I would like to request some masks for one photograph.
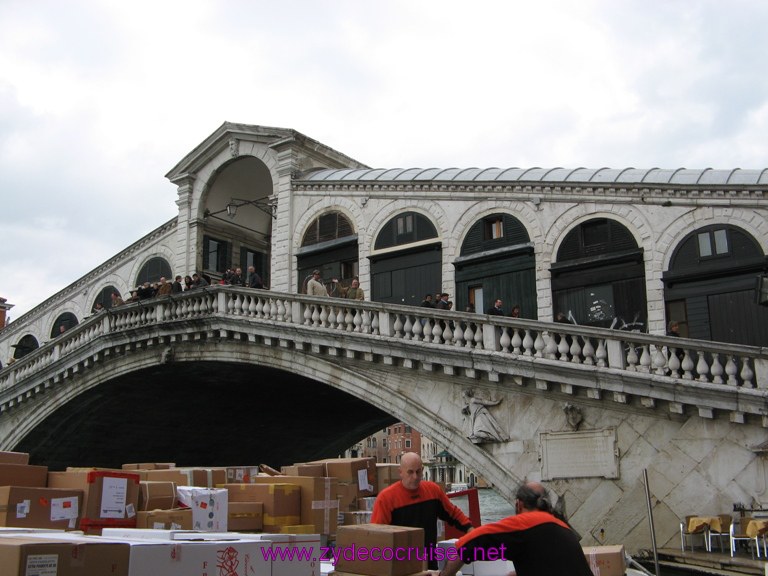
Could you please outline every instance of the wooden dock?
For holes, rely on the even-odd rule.
[[[732,558],[728,551],[722,552],[708,552],[702,549],[694,551],[687,550],[683,552],[678,548],[660,548],[658,552],[659,564],[662,571],[662,576],[668,571],[672,574],[735,576],[747,575],[768,576],[768,562],[765,558],[753,559],[748,551],[741,550]],[[653,572],[653,555],[651,550],[645,550],[641,554],[634,556],[635,560],[642,563]]]

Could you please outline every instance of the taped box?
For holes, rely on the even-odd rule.
[[[227,489],[217,488],[206,488],[190,486],[178,486],[177,490],[178,502],[192,509],[193,525],[193,530],[223,532],[227,531],[229,495]]]
[[[341,526],[337,530],[336,549],[340,552],[335,567],[338,572],[345,572],[370,576],[406,576],[423,571],[427,567],[417,557],[424,558],[424,530],[419,528],[372,524]],[[383,561],[381,557],[371,559],[369,555],[359,553],[364,549],[368,551],[375,549],[382,550],[420,550],[421,554],[407,554],[408,559],[400,561]]]
[[[613,545],[611,546],[583,547],[584,552],[594,576],[624,576],[626,570],[624,545]]]
[[[36,528],[44,528],[64,530],[73,530],[78,529],[78,522],[83,499],[83,491],[74,489],[39,488],[35,487],[18,487],[2,486],[0,490],[0,525],[7,527]]]
[[[300,487],[295,484],[283,483],[271,483],[267,484],[227,484],[223,486],[229,493],[229,499],[233,502],[263,502],[263,530],[271,532],[279,533],[283,526],[301,524],[301,496]]]

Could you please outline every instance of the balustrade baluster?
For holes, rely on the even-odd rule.
[[[598,367],[604,367],[608,364],[606,363],[607,357],[607,350],[606,343],[605,339],[600,338],[598,341],[598,345],[595,356],[596,356],[596,363]]]
[[[521,352],[522,339],[519,332],[518,328],[511,328],[513,333],[510,344],[512,346],[513,354],[520,355],[522,351]]]
[[[669,348],[668,359],[668,367],[670,371],[670,376],[676,378],[680,377],[680,373],[681,363],[678,354],[678,348]]]
[[[312,326],[317,327],[320,323],[321,315],[319,310],[319,306],[314,304],[312,306]]]
[[[372,315],[371,320],[371,330],[374,335],[380,335],[380,326],[379,313],[376,311],[374,311],[369,313]]]
[[[582,360],[581,355],[582,348],[580,343],[579,336],[574,335],[572,338],[572,343],[569,350],[571,357],[570,362],[580,364]]]
[[[754,373],[752,369],[749,364],[749,358],[745,355],[742,359],[742,371],[741,369],[742,386],[746,388],[756,388],[755,384],[753,381]]]
[[[444,331],[443,329],[442,336],[443,341],[446,345],[452,343],[453,329],[451,328],[452,322],[447,322],[446,320]]]
[[[346,325],[346,331],[355,331],[354,320],[354,314],[353,316],[354,309],[347,308],[346,313],[344,317],[344,321]]]
[[[627,360],[627,371],[637,371],[638,357],[636,349],[634,344],[630,342],[628,344],[629,347],[626,358]]]
[[[652,360],[648,344],[643,344],[641,347],[641,352],[638,371],[645,373],[650,373],[651,370]]]
[[[557,355],[559,350],[559,345],[555,334],[547,333],[546,338],[545,354],[547,359],[557,359]]]
[[[524,356],[533,356],[534,352],[533,353],[534,340],[531,335],[529,330],[525,328],[524,335],[522,344],[523,352]]]
[[[403,322],[402,322],[400,314],[395,314],[395,321],[393,326],[395,333],[395,337],[400,338],[404,337],[402,332],[403,326]]]
[[[706,360],[704,353],[698,353],[698,361],[696,365],[696,370],[699,375],[698,381],[703,382],[709,382],[708,373],[709,375],[710,368]]]
[[[477,324],[475,329],[474,340],[476,349],[484,349],[483,332],[481,324]]]
[[[693,375],[692,371],[694,367],[693,361],[690,355],[690,351],[687,349],[685,349],[682,364],[683,374],[683,378],[689,380],[693,379]]]
[[[732,355],[727,355],[725,370],[728,376],[727,383],[730,386],[738,386],[738,381],[736,377],[738,373],[738,368],[735,357]]]
[[[507,327],[494,327],[495,330],[501,330],[501,334],[499,340],[499,344],[501,348],[501,351],[508,354],[510,350],[509,350],[512,339],[510,337],[507,331]]]
[[[464,331],[462,327],[462,323],[457,321],[455,324],[453,334],[453,342],[456,347],[464,347],[465,342],[464,341]]]
[[[423,338],[424,342],[430,342],[431,340],[432,328],[431,319],[426,317],[423,327]]]
[[[557,347],[559,354],[559,359],[562,361],[568,361],[568,353],[570,348],[567,342],[567,338],[565,334],[560,334],[560,339],[559,343]]]
[[[536,331],[536,337],[534,341],[534,347],[536,351],[534,355],[535,357],[540,358],[544,356],[544,351],[546,347],[546,342],[544,336],[545,336],[543,331]]]
[[[472,348],[474,341],[474,333],[472,329],[472,323],[468,322],[466,325],[463,336],[464,340],[464,346],[467,348]]]
[[[404,337],[407,341],[413,339],[413,323],[410,315],[405,315],[405,321],[403,329],[404,331]],[[416,323],[419,323],[418,318]]]
[[[654,373],[661,375],[666,375],[667,369],[666,367],[667,363],[667,358],[663,353],[660,346],[654,345],[652,347],[652,364],[654,368]]]
[[[413,339],[417,341],[421,341],[424,337],[424,328],[422,323],[423,319],[416,317],[415,321],[412,328]]]
[[[720,362],[719,358],[719,354],[713,352],[713,360],[711,368],[712,379],[712,383],[717,384],[723,384],[723,380],[722,376],[724,372],[723,366]]]
[[[432,342],[437,344],[441,343],[441,337],[443,330],[442,330],[440,321],[436,320],[433,327],[432,332]]]
[[[584,345],[582,351],[584,358],[583,363],[590,366],[595,365],[595,351],[594,347],[591,342],[591,339],[587,337],[583,337]]]
[[[362,331],[363,317],[362,312],[359,308],[354,310],[354,315],[352,318],[352,323],[354,326],[353,331],[358,333]]]

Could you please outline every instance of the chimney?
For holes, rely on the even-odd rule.
[[[8,304],[6,298],[0,297],[0,329],[4,328],[9,320],[7,316],[7,311],[15,305],[11,304]]]

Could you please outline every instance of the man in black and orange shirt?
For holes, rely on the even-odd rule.
[[[401,481],[391,485],[379,493],[375,501],[371,519],[371,523],[424,528],[424,542],[427,549],[435,547],[437,538],[437,519],[439,518],[458,529],[467,532],[472,530],[472,523],[463,512],[449,500],[441,488],[433,482],[423,480],[423,467],[421,458],[418,454],[410,452],[402,455],[399,472]],[[436,561],[430,561],[429,569],[437,569]]]
[[[542,485],[536,482],[529,482],[519,488],[516,495],[516,515],[477,528],[457,541],[456,546],[462,559],[449,560],[438,576],[453,576],[466,563],[492,556],[488,550],[495,549],[505,559],[513,562],[516,576],[593,576],[576,533],[565,522],[554,515],[546,490]]]

